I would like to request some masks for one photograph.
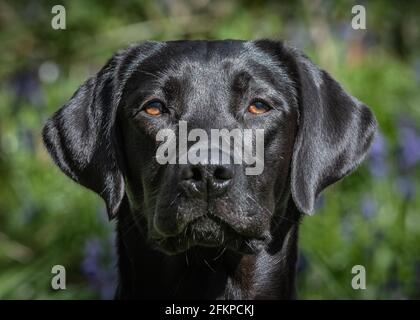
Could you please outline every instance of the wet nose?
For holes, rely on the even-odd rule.
[[[218,197],[226,193],[229,189],[234,176],[233,165],[219,165],[186,165],[181,169],[180,174],[181,183],[186,187],[187,191],[191,196],[212,197]]]

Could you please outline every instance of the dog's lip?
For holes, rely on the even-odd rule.
[[[214,222],[223,227],[225,231],[238,236],[242,238],[252,240],[267,241],[269,237],[267,234],[259,235],[251,235],[248,233],[241,232],[241,231],[231,225],[226,221],[220,217],[212,214],[206,214],[199,216],[195,217],[186,224],[185,226],[178,234],[170,236],[158,235],[155,234],[154,240],[158,241],[162,241],[166,239],[176,238],[185,233],[187,229],[203,220],[203,219],[207,219]]]
[[[239,233],[230,225],[217,216],[207,214],[195,218],[189,222],[181,232],[173,236],[167,236],[157,237],[153,239],[159,247],[166,252],[171,254],[183,252],[194,246],[215,247],[221,246],[225,247],[248,254],[252,254],[261,249],[265,245],[266,245],[269,239],[267,236],[252,236]],[[197,239],[194,232],[194,227],[201,223],[207,223],[215,223],[218,227],[218,234],[214,235],[212,230],[212,237],[201,237]]]
[[[252,235],[247,232],[244,231],[243,228],[239,228],[230,223],[222,218],[216,215],[209,215],[210,219],[211,219],[220,224],[229,230],[233,233],[236,234],[242,238],[251,240],[256,240],[265,241],[269,238],[267,234],[259,235]]]

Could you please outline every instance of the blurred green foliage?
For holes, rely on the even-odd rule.
[[[72,182],[55,167],[42,146],[40,134],[44,120],[68,99],[88,75],[96,71],[115,51],[133,43],[148,39],[164,40],[185,38],[226,39],[282,38],[304,50],[311,58],[328,71],[350,92],[372,108],[380,124],[380,133],[366,162],[357,172],[331,188],[320,198],[316,215],[304,219],[300,234],[300,251],[298,290],[300,298],[363,299],[420,298],[420,244],[419,183],[420,57],[419,5],[414,2],[365,1],[367,16],[367,30],[352,30],[351,25],[353,1],[168,1],[90,1],[75,0],[61,2],[66,8],[67,30],[51,29],[52,7],[57,1],[0,1],[0,82],[0,298],[27,299],[61,299],[110,298],[115,277],[115,255],[112,242],[114,225],[106,220],[104,206],[97,196]],[[67,290],[53,291],[50,286],[52,265],[67,266]],[[363,264],[367,273],[367,290],[353,290],[351,286],[351,267]],[[50,78],[40,75],[40,67],[49,65]]]

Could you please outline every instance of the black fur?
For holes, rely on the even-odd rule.
[[[85,82],[68,102],[49,119],[43,131],[45,145],[58,166],[75,181],[99,194],[105,200],[110,218],[118,218],[119,284],[116,298],[290,299],[296,297],[294,287],[298,229],[301,213],[312,214],[317,195],[325,188],[351,172],[363,159],[375,134],[376,121],[367,107],[346,93],[338,83],[298,51],[279,42],[269,41],[226,41],[194,41],[146,42],[117,53],[96,75]],[[265,169],[259,176],[245,176],[242,165],[221,168],[233,173],[227,186],[222,187],[215,179],[217,166],[159,165],[155,159],[157,130],[165,128],[176,129],[179,120],[188,121],[188,129],[259,128],[265,129]],[[165,104],[165,111],[161,116],[153,117],[146,114],[142,106],[149,99],[159,99]],[[273,108],[262,115],[248,114],[247,107],[256,99],[263,100]],[[198,195],[191,196],[191,182],[180,176],[186,170],[198,170],[199,179],[193,185],[202,188]]]

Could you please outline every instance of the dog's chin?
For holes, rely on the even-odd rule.
[[[174,255],[182,253],[193,247],[203,247],[220,248],[221,250],[228,249],[241,254],[255,254],[262,250],[266,244],[266,240],[261,238],[255,238],[244,236],[236,232],[228,225],[221,221],[217,221],[206,216],[197,219],[188,224],[184,230],[179,234],[175,236],[161,238],[155,241],[157,249],[169,255]]]

